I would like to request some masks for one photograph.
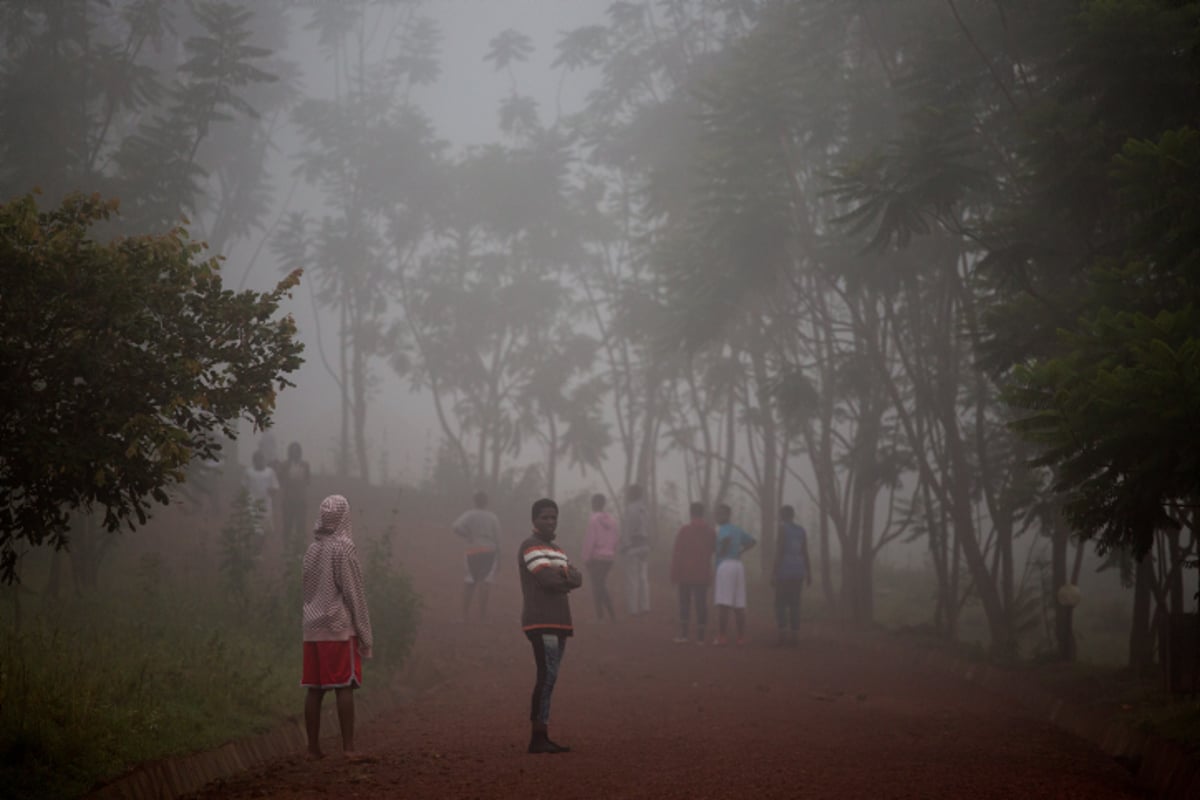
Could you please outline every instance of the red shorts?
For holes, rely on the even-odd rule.
[[[352,686],[362,686],[362,661],[356,637],[345,641],[303,641],[303,670],[301,686],[311,688],[342,688]]]

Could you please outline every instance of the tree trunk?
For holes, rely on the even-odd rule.
[[[760,518],[760,563],[763,575],[769,574],[774,556],[778,510],[777,483],[778,453],[778,426],[770,393],[770,378],[764,352],[765,342],[760,342],[751,354],[756,386],[756,396],[762,441],[762,472],[758,486]]]
[[[547,497],[555,498],[556,484],[558,440],[557,427],[554,412],[547,412],[547,424],[550,432],[547,463]]]
[[[1055,637],[1058,656],[1061,660],[1070,662],[1076,659],[1076,648],[1073,630],[1073,608],[1063,605],[1059,600],[1057,594],[1060,589],[1069,582],[1067,562],[1070,531],[1064,520],[1060,518],[1055,520],[1052,536],[1052,584],[1051,589],[1055,612]]]
[[[851,623],[856,622],[856,599],[858,592],[857,584],[858,576],[857,562],[858,558],[857,549],[846,546],[846,542],[842,541],[840,565],[841,581],[839,594],[840,598],[839,606],[844,620]]]
[[[1152,584],[1154,577],[1151,561],[1148,555],[1136,563],[1133,599],[1133,610],[1129,643],[1129,668],[1139,674],[1144,674],[1153,667],[1154,659],[1153,638],[1151,628],[1151,614]]]
[[[353,388],[354,434],[356,457],[359,474],[364,483],[370,484],[370,470],[368,446],[366,432],[367,410],[367,371],[366,358],[359,343],[355,340],[353,356]]]
[[[343,296],[343,300],[339,307],[340,324],[339,329],[339,364],[340,380],[339,387],[341,404],[340,411],[340,443],[337,461],[337,469],[339,477],[349,477],[350,437],[350,414],[349,371],[347,363],[347,349],[349,345],[349,336],[346,301]]]
[[[987,619],[992,649],[1003,655],[1012,655],[1016,645],[1010,617],[1004,608],[977,538],[971,505],[971,471],[966,461],[956,421],[947,421],[943,428],[950,451],[952,507],[951,513],[956,533],[977,594],[983,607]]]
[[[837,601],[833,586],[830,547],[830,528],[828,515],[818,508],[819,545],[821,568],[820,574],[822,592],[825,598],[827,606],[831,611],[837,609]]]
[[[875,555],[874,532],[876,492],[873,480],[870,489],[863,492],[863,509],[860,526],[860,553],[857,574],[857,588],[855,608],[855,622],[866,627],[874,622],[874,605],[873,568]]]

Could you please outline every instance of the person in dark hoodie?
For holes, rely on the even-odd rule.
[[[553,742],[548,735],[548,724],[552,694],[557,678],[567,639],[573,632],[568,593],[582,585],[582,576],[579,570],[570,564],[563,550],[554,544],[558,519],[558,506],[553,500],[542,498],[532,505],[533,534],[520,545],[518,563],[523,600],[522,629],[532,645],[536,666],[536,679],[531,698],[531,736],[528,753],[556,753],[569,752],[570,748]]]

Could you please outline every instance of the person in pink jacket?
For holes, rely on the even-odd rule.
[[[619,537],[619,526],[614,517],[604,510],[607,498],[602,494],[594,494],[591,501],[593,512],[590,516],[584,539],[583,550],[583,560],[590,579],[596,607],[597,618],[602,621],[606,611],[610,620],[615,621],[615,614],[606,581],[616,555],[616,551]]]

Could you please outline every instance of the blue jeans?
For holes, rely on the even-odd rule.
[[[556,633],[545,633],[537,631],[531,631],[526,634],[532,644],[537,671],[537,676],[531,699],[531,721],[546,724],[549,719],[552,693],[556,682],[566,644],[566,637]]]

